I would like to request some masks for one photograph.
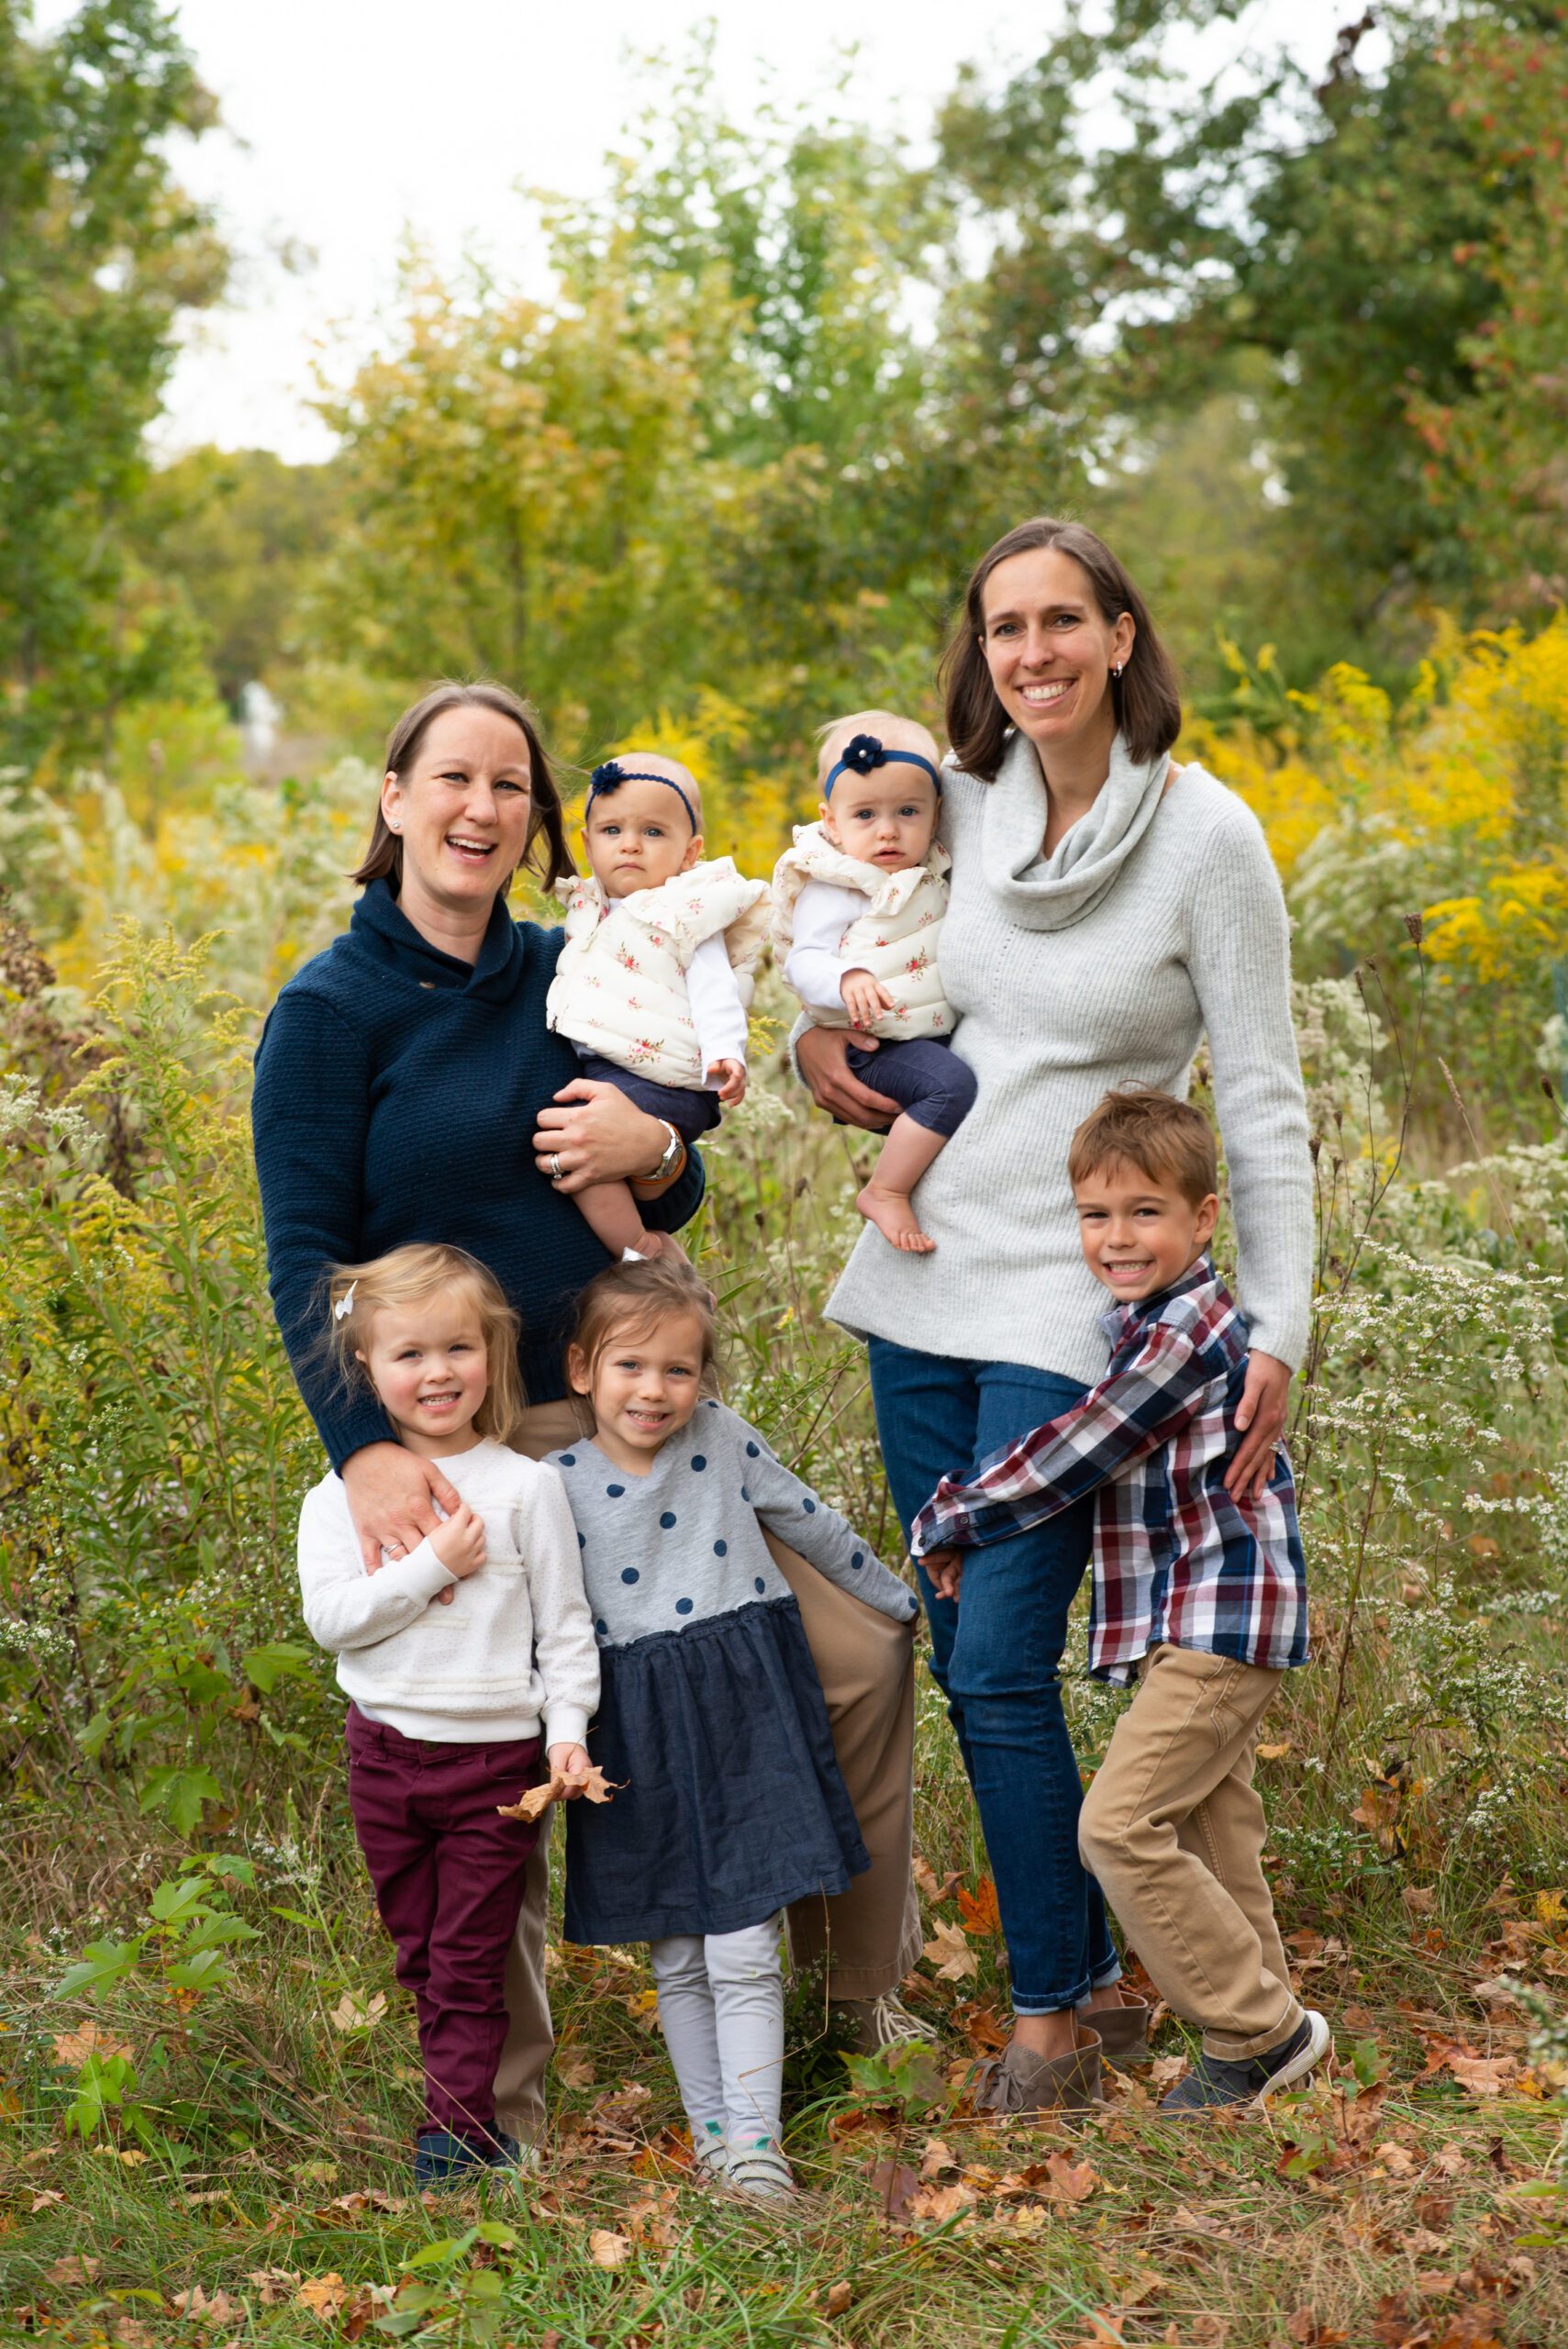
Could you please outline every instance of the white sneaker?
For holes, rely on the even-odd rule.
[[[790,2166],[775,2143],[768,2137],[730,2147],[725,2182],[733,2192],[759,2200],[782,2200],[793,2198],[797,2191]]]

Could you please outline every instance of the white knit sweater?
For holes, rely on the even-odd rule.
[[[413,1553],[366,1575],[342,1480],[331,1472],[304,1497],[297,1560],[305,1619],[317,1643],[337,1654],[339,1685],[366,1716],[417,1741],[499,1743],[539,1735],[542,1720],[547,1745],[582,1742],[600,1698],[597,1646],[584,1594],[580,1546],[561,1474],[489,1440],[438,1464],[485,1525],[486,1561],[474,1575],[459,1580],[448,1572],[427,1537]],[[432,1603],[450,1587],[450,1605]]]
[[[1283,896],[1259,823],[1240,798],[1191,763],[1160,794],[1165,762],[1134,768],[1118,737],[1106,791],[1045,863],[1039,859],[1048,805],[1037,757],[1026,738],[1015,736],[995,784],[945,770],[942,833],[953,859],[940,956],[945,991],[959,1019],[952,1047],[978,1075],[977,1103],[916,1188],[917,1214],[937,1249],[925,1256],[896,1250],[868,1224],[828,1304],[829,1315],[848,1330],[950,1358],[1015,1362],[1090,1384],[1106,1367],[1105,1292],[1083,1263],[1066,1163],[1072,1132],[1109,1088],[1142,1083],[1184,1096],[1194,1052],[1207,1030],[1239,1244],[1238,1293],[1254,1348],[1296,1365],[1305,1350],[1312,1270],[1311,1182],[1305,1102],[1289,1010],[1289,937]]]

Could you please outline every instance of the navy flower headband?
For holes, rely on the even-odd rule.
[[[940,797],[942,789],[940,774],[936,767],[923,756],[907,750],[885,748],[878,739],[869,734],[861,734],[852,738],[828,775],[823,790],[824,800],[829,799],[834,783],[847,770],[863,777],[878,767],[890,763],[909,763],[924,771],[930,777]]]
[[[596,797],[612,794],[624,783],[640,780],[653,781],[675,791],[688,817],[694,837],[698,833],[694,809],[684,792],[671,778],[643,771],[625,770],[615,759],[601,763],[592,772],[585,811],[590,808]]]

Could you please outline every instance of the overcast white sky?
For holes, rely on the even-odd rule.
[[[1057,14],[1053,0],[994,0],[982,11],[944,0],[183,0],[179,20],[206,82],[218,94],[227,125],[181,162],[188,184],[213,202],[239,263],[227,306],[201,323],[177,370],[159,445],[270,446],[294,461],[328,455],[331,439],[306,406],[315,357],[326,346],[339,373],[392,290],[399,242],[407,228],[450,261],[476,242],[507,277],[541,284],[541,261],[517,184],[584,194],[600,183],[603,154],[637,104],[637,57],[655,49],[684,49],[694,23],[717,17],[719,80],[731,106],[742,111],[768,88],[785,102],[832,87],[837,50],[860,45],[847,109],[918,140],[965,59],[997,74],[1041,48]],[[1259,0],[1259,10],[1318,63],[1341,14],[1334,0]],[[45,30],[72,12],[75,0],[38,0],[36,21]],[[315,265],[293,275],[275,256],[291,242],[314,250]]]

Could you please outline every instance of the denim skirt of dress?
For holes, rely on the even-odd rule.
[[[581,1943],[621,1943],[740,1931],[806,1895],[840,1893],[871,1865],[834,1752],[822,1691],[795,1598],[787,1597],[753,1604],[600,1652],[602,1698],[587,1751],[617,1789],[608,1805],[567,1805],[566,1939]]]

